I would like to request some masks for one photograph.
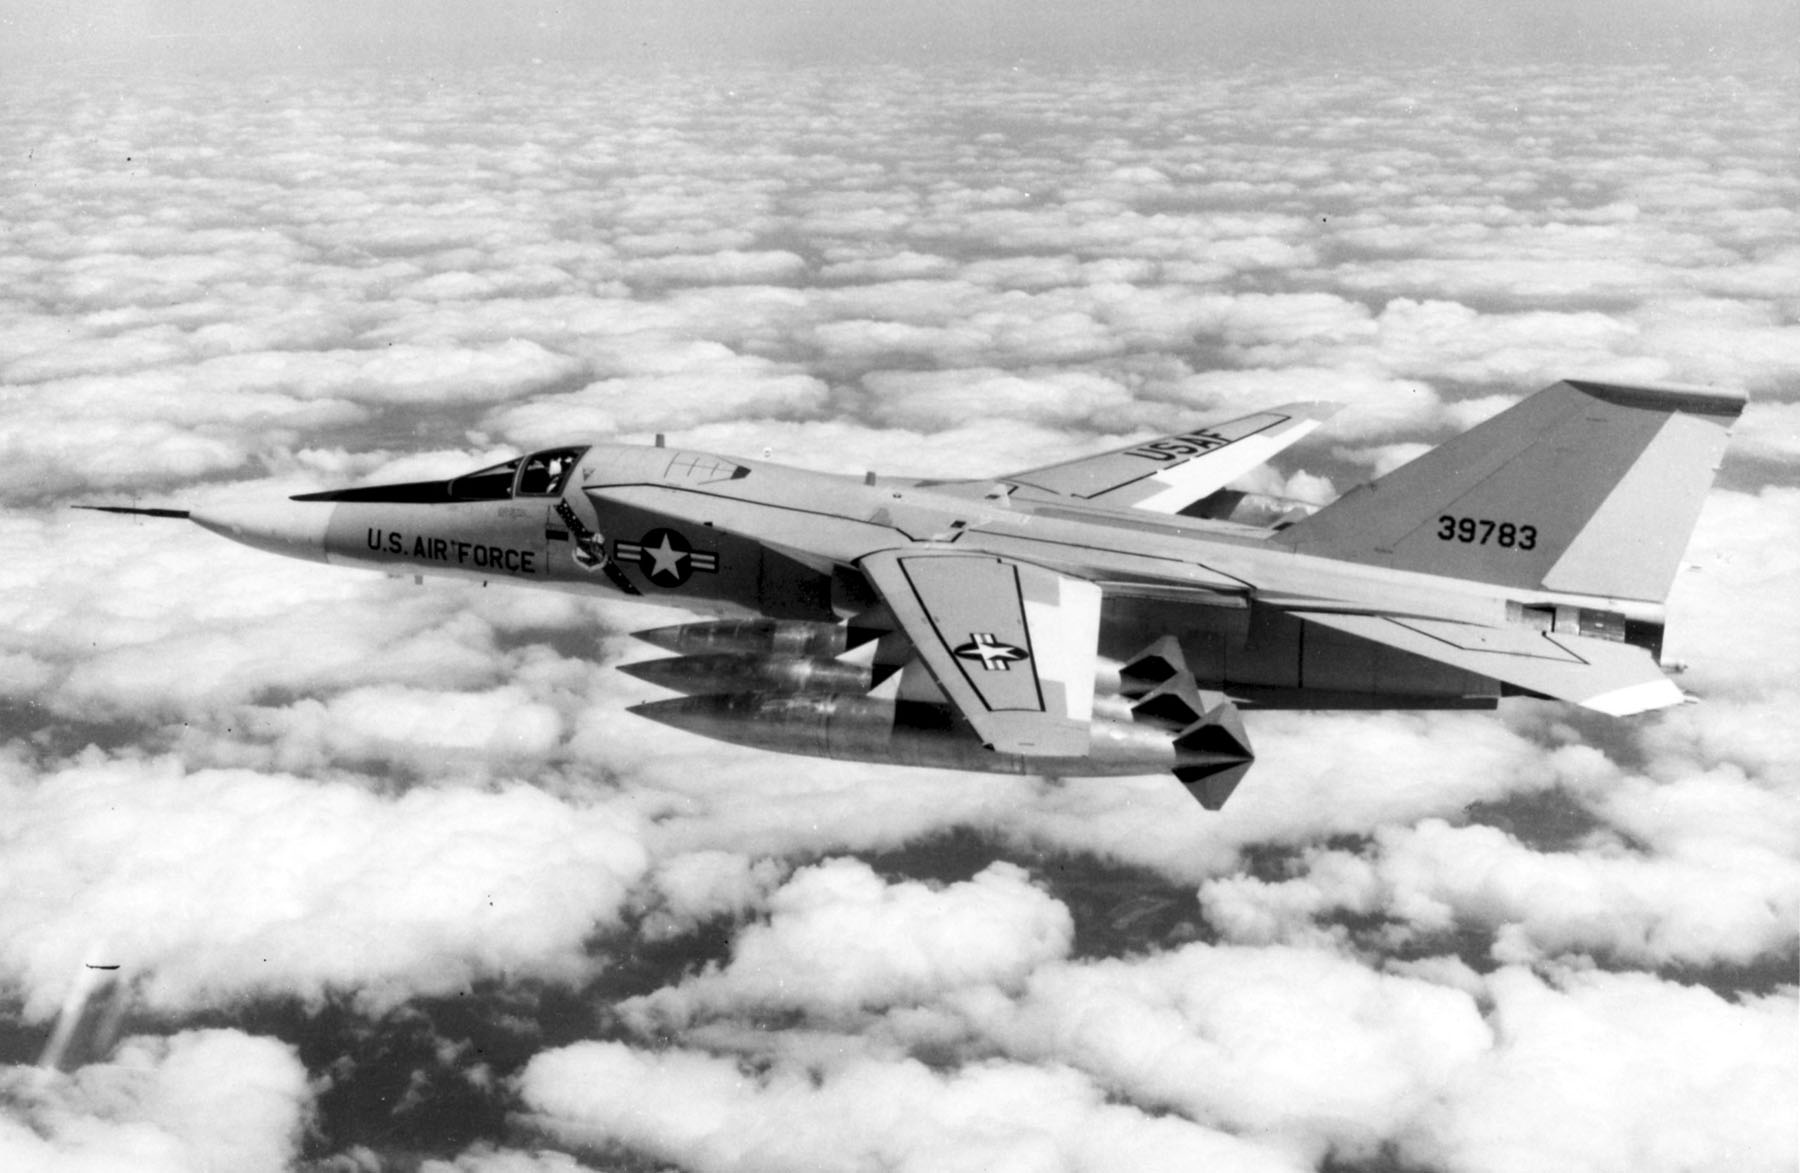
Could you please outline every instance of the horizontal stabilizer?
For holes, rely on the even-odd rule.
[[[1523,626],[1493,627],[1448,622],[1399,619],[1375,615],[1308,612],[1294,612],[1304,620],[1412,653],[1545,696],[1567,701],[1614,716],[1623,716],[1681,703],[1685,699],[1680,689],[1663,674],[1649,650],[1633,644],[1560,632],[1542,631]]]

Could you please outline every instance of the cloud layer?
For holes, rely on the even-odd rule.
[[[1800,541],[1800,213],[1795,92],[1786,62],[1746,55],[1703,66],[1230,66],[1099,71],[835,68],[636,72],[556,65],[466,73],[59,80],[5,91],[0,278],[0,1145],[6,1168],[423,1168],[461,1173],[662,1165],[694,1170],[861,1168],[1625,1170],[1793,1168],[1800,749],[1800,625],[1790,599]],[[652,690],[609,669],[667,611],[282,563],[179,524],[67,511],[74,501],[204,504],[457,471],[564,438],[653,435],[835,471],[971,475],[1031,465],[1286,399],[1342,399],[1348,409],[1250,488],[1317,502],[1568,374],[1744,386],[1753,397],[1676,586],[1667,652],[1704,703],[1622,724],[1521,700],[1497,714],[1262,714],[1257,771],[1223,814],[1206,814],[1165,777],[1057,782],[787,759],[676,735],[623,711]],[[60,1014],[65,1071],[30,1069]]]

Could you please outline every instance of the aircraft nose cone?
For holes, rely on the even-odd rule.
[[[336,505],[328,502],[300,502],[284,500],[218,506],[193,510],[189,519],[204,528],[232,540],[273,553],[325,562],[325,542],[328,523]]]

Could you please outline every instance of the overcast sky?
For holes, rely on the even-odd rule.
[[[1800,16],[1788,0],[1455,0],[1127,0],[1099,4],[1077,0],[614,0],[398,0],[375,4],[346,0],[287,0],[246,6],[222,0],[108,0],[87,4],[8,1],[0,5],[0,63],[60,69],[332,67],[347,64],[470,66],[515,57],[652,65],[772,59],[840,63],[849,57],[926,64],[966,60],[1178,65],[1199,60],[1242,61],[1246,55],[1298,55],[1309,59],[1390,61],[1450,53],[1576,61],[1674,53],[1688,58],[1790,42],[1800,33]]]
[[[569,1171],[583,1169],[1445,1170],[1792,1170],[1796,1164],[1796,923],[1800,916],[1800,300],[1800,100],[1790,3],[1611,5],[496,5],[5,5],[0,16],[0,899],[0,1169]],[[451,473],[569,437],[649,439],[839,471],[975,475],[1040,464],[1277,401],[1336,398],[1346,409],[1251,487],[1318,503],[1567,375],[1740,386],[1752,396],[1675,588],[1667,653],[1701,703],[1623,723],[1521,700],[1494,714],[1253,714],[1258,765],[1224,812],[1205,813],[1168,777],[1054,782],[780,758],[680,735],[624,712],[658,692],[612,668],[655,653],[626,633],[680,618],[645,606],[401,579],[275,559],[180,524],[69,511],[95,499],[185,506]]]

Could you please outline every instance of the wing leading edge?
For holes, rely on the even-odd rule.
[[[1090,582],[1003,557],[947,550],[914,548],[880,551],[858,564],[885,601],[933,677],[986,745],[998,752],[1033,757],[1072,757],[1089,752],[1101,599],[1101,588]]]
[[[1052,496],[1073,498],[1109,506],[1169,514],[1179,513],[1219,490],[1307,435],[1338,410],[1340,405],[1326,402],[1298,402],[1070,461],[998,477],[998,481]]]

